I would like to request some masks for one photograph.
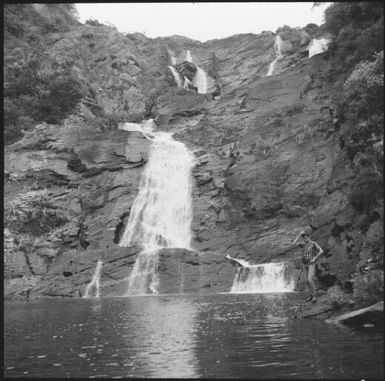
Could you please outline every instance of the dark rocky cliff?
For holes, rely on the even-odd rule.
[[[325,80],[329,62],[327,53],[308,58],[307,46],[311,38],[322,33],[318,28],[298,30],[285,27],[278,31],[283,39],[283,57],[277,64],[275,75],[266,77],[269,64],[274,58],[275,33],[245,34],[203,43],[179,36],[151,39],[139,34],[125,35],[108,26],[72,24],[68,31],[46,33],[45,55],[70,66],[82,83],[85,92],[73,111],[57,124],[43,122],[25,131],[21,139],[5,148],[5,297],[80,296],[91,278],[98,258],[103,257],[102,293],[119,295],[140,248],[120,248],[118,243],[137,191],[140,175],[146,162],[150,142],[139,133],[118,130],[118,124],[153,118],[159,130],[174,130],[176,139],[184,142],[195,154],[193,202],[193,253],[182,250],[165,250],[161,254],[160,270],[165,292],[179,292],[181,270],[189,280],[185,292],[228,291],[235,272],[223,259],[226,254],[256,263],[285,260],[297,263],[299,254],[291,243],[300,230],[310,225],[313,230],[312,238],[326,250],[326,257],[319,269],[319,286],[327,291],[328,304],[336,292],[349,291],[351,275],[364,266],[381,263],[383,204],[381,199],[368,211],[360,211],[352,205],[350,196],[357,178],[339,145],[338,134],[330,116],[332,84]],[[170,69],[170,52],[182,61],[188,49],[194,62],[208,73],[212,85],[207,94],[176,88]],[[31,49],[14,43],[6,46],[6,56],[16,56],[15,49]]]

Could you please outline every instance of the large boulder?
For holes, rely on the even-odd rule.
[[[192,81],[197,70],[196,66],[194,64],[187,61],[183,61],[183,62],[177,65],[176,66],[177,71],[184,77],[188,78],[191,82]]]

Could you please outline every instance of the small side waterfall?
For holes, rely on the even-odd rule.
[[[175,82],[178,88],[184,87],[183,86],[182,81],[179,74],[175,68],[172,66],[170,65],[168,66],[172,73],[174,77]]]
[[[274,50],[276,54],[276,58],[270,63],[267,75],[265,76],[270,76],[274,74],[274,71],[277,61],[283,57],[281,50],[282,44],[282,40],[280,36],[278,34],[276,37],[274,46]]]
[[[197,88],[198,89],[198,93],[204,94],[207,93],[208,84],[206,72],[204,70],[197,66],[197,71],[194,76],[193,81],[193,86]]]
[[[329,40],[326,38],[322,38],[320,39],[315,39],[311,40],[311,41],[308,48],[309,50],[309,55],[308,57],[310,58],[315,55],[320,54],[328,50]]]
[[[287,264],[283,262],[279,263],[270,263],[255,265],[250,265],[245,261],[242,262],[245,263],[245,267],[241,267],[237,269],[237,272],[230,292],[235,293],[274,293],[289,292],[293,291],[295,280],[291,270]]]
[[[129,278],[127,295],[157,293],[158,285],[157,267],[158,263],[158,251],[163,248],[190,248],[191,234],[190,227],[192,219],[191,178],[191,169],[195,158],[182,143],[174,140],[171,133],[161,132],[152,132],[152,143],[149,158],[141,178],[139,186],[139,192],[132,206],[130,215],[120,245],[124,247],[134,244],[140,244],[142,249],[137,258]]]
[[[89,294],[93,287],[95,288],[95,297],[98,298],[100,297],[100,275],[103,262],[100,260],[98,260],[95,271],[93,277],[91,281],[88,285],[85,293],[84,298],[89,298],[90,296]]]
[[[192,86],[192,82],[186,77],[184,75],[184,79],[183,88],[188,89]]]
[[[191,63],[193,62],[192,59],[191,53],[190,50],[187,50],[185,60]]]

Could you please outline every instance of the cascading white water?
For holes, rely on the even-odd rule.
[[[183,83],[181,77],[178,72],[173,65],[175,65],[176,61],[174,56],[170,55],[172,63],[173,64],[168,66],[172,73],[176,84],[178,88],[182,88],[189,89],[191,85],[197,88],[198,93],[203,94],[207,93],[208,85],[208,81],[206,72],[198,66],[196,66],[197,70],[191,82],[189,79],[184,76],[184,80]],[[186,55],[186,61],[193,63],[191,53],[188,49]]]
[[[155,124],[153,119],[149,119],[147,120],[146,120],[141,123],[128,123],[128,122],[120,124],[119,129],[120,129],[131,132],[140,132],[148,139],[150,139],[154,136],[152,135],[153,129]]]
[[[293,291],[294,287],[294,278],[292,272],[287,264],[283,262],[279,263],[270,263],[255,265],[251,265],[244,261],[243,262],[245,266],[238,268],[230,293],[266,293],[289,292]]]
[[[187,49],[185,60],[191,63],[193,62],[192,59],[191,52],[188,50]]]
[[[184,81],[183,88],[188,89],[192,86],[192,82],[186,77],[184,75]]]
[[[172,73],[176,84],[178,88],[184,87],[183,86],[183,84],[179,74],[175,68],[172,66],[170,65],[168,66]]]
[[[323,38],[319,39],[315,39],[311,40],[311,41],[308,48],[309,50],[309,55],[308,57],[310,58],[315,55],[323,53],[323,52],[327,51],[328,47],[330,41],[326,38]]]
[[[207,89],[208,85],[207,76],[204,70],[197,66],[197,70],[194,76],[193,81],[193,86],[197,88],[198,89],[198,93],[204,94],[207,93]]]
[[[265,76],[269,76],[273,75],[274,71],[277,61],[283,57],[281,50],[282,46],[282,40],[280,36],[278,35],[277,34],[274,45],[274,50],[276,54],[276,58],[270,63],[267,75]]]
[[[152,132],[152,143],[149,158],[139,184],[139,192],[132,206],[130,215],[120,245],[125,247],[134,244],[140,244],[143,250],[139,253],[129,278],[128,294],[145,294],[149,292],[157,293],[158,279],[157,275],[158,251],[163,248],[190,248],[191,234],[190,227],[192,219],[191,178],[191,169],[193,165],[194,158],[183,143],[174,140],[171,133],[161,132]]]
[[[100,275],[103,262],[100,260],[98,260],[95,271],[93,277],[91,281],[88,285],[85,293],[84,298],[89,298],[90,296],[89,294],[93,287],[95,287],[95,297],[98,298],[100,297]]]

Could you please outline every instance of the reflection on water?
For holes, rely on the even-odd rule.
[[[208,296],[172,295],[107,299],[45,300],[30,302],[5,302],[5,375],[11,377],[168,377],[297,378],[383,378],[383,334],[350,331],[347,327],[328,325],[322,321],[292,319],[290,309],[298,303],[297,294],[249,294],[233,295],[229,294]]]
[[[194,305],[188,300],[171,300],[165,296],[159,297],[149,297],[140,303],[135,304],[135,312],[142,318],[136,320],[135,331],[125,336],[126,340],[126,346],[136,353],[134,358],[132,358],[132,366],[136,369],[142,368],[149,377],[196,377],[200,375],[196,372],[197,364],[197,360],[194,353],[195,345],[194,339],[195,335],[195,330],[194,323],[196,311]]]

